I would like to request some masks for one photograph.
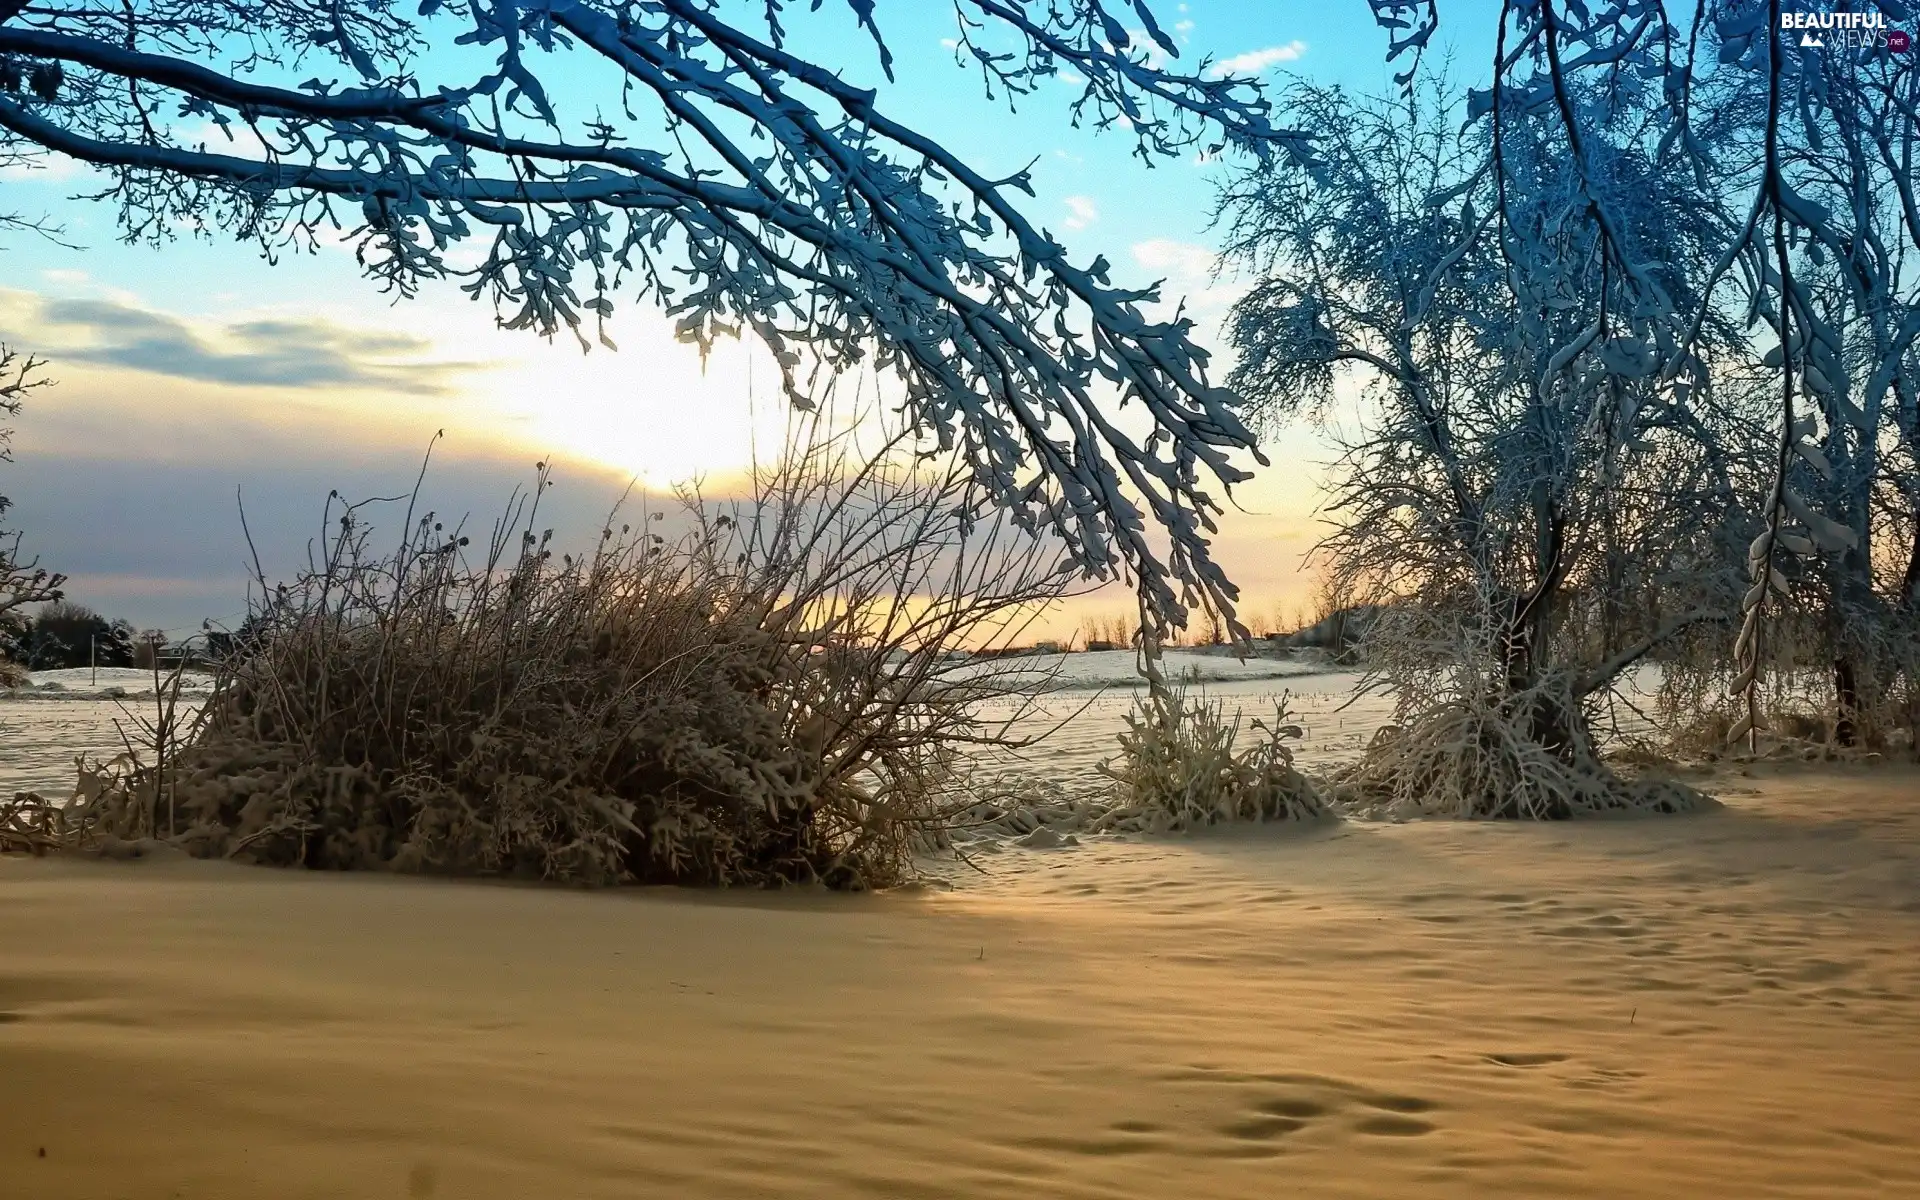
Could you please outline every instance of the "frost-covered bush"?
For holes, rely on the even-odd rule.
[[[1419,817],[1556,819],[1628,812],[1682,813],[1699,807],[1704,799],[1692,789],[1670,779],[1624,775],[1600,757],[1590,735],[1591,721],[1567,715],[1585,701],[1568,675],[1555,673],[1517,692],[1459,691],[1436,704],[1421,706],[1408,724],[1382,728],[1359,763],[1337,778],[1333,792],[1341,808],[1367,817]]]
[[[468,539],[426,516],[392,556],[371,555],[362,511],[329,512],[334,534],[314,570],[267,593],[247,636],[219,661],[204,718],[163,777],[143,767],[96,786],[84,806],[96,828],[124,836],[137,825],[194,851],[276,865],[520,876],[596,885],[630,882],[750,884],[819,880],[837,886],[885,886],[904,876],[916,836],[948,819],[961,739],[994,741],[1002,728],[976,719],[979,702],[1014,698],[1028,677],[984,667],[953,651],[1015,636],[1067,578],[1029,537],[1007,531],[983,512],[964,469],[931,472],[896,440],[868,457],[844,437],[797,445],[786,460],[756,476],[752,497],[726,506],[684,495],[685,535],[667,537],[657,516],[607,530],[594,553],[556,560],[535,524],[541,486],[497,524],[483,554],[468,558]]]
[[[1241,715],[1225,716],[1223,702],[1176,687],[1156,687],[1137,699],[1119,739],[1120,755],[1100,767],[1114,782],[1115,809],[1104,825],[1111,827],[1130,818],[1129,824],[1155,830],[1180,830],[1227,822],[1297,821],[1322,817],[1326,811],[1317,787],[1294,767],[1288,741],[1300,738],[1302,730],[1291,722],[1282,701],[1271,720],[1255,719],[1248,724],[1256,737],[1249,743],[1241,743]]]

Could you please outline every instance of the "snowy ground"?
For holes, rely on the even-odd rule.
[[[116,722],[132,730],[129,720],[150,710],[154,699],[154,672],[135,668],[77,668],[33,673],[25,687],[0,690],[0,797],[31,790],[50,797],[69,795],[75,781],[75,758],[82,753],[107,759],[123,749]],[[211,676],[194,671],[183,679],[182,704],[196,705],[211,686]]]
[[[983,856],[955,885],[879,896],[515,887],[187,861],[0,858],[0,1195],[52,1199],[255,1196],[761,1200],[868,1197],[1250,1200],[1255,1197],[1654,1200],[1692,1196],[1875,1200],[1920,1196],[1920,818],[1915,768],[1803,770],[1803,764],[1720,779],[1725,808],[1694,816],[1630,821],[1369,823],[1109,839]]]
[[[1304,657],[1258,657],[1241,660],[1224,651],[1174,650],[1164,652],[1160,668],[1167,679],[1211,684],[1228,682],[1273,681],[1327,673],[1332,669],[1317,653]],[[1143,686],[1134,653],[1128,649],[993,660],[995,667],[1016,666],[1039,674],[1052,673],[1057,677],[1056,686],[1064,689],[1131,688]]]
[[[0,700],[62,700],[152,696],[155,689],[155,676],[151,670],[139,668],[83,668],[34,672],[23,687],[0,690]],[[212,676],[202,672],[186,672],[183,678],[183,693],[204,692],[212,685]]]

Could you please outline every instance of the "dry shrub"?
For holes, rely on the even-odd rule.
[[[1238,713],[1228,719],[1221,701],[1177,687],[1155,686],[1134,701],[1116,760],[1101,765],[1101,771],[1115,782],[1115,810],[1104,827],[1135,827],[1153,830],[1180,830],[1225,822],[1311,820],[1327,814],[1317,787],[1294,767],[1288,741],[1300,738],[1301,730],[1290,721],[1283,698],[1270,721],[1255,719],[1249,725],[1261,735],[1251,745],[1237,747],[1242,722]]]
[[[177,826],[174,804],[178,774],[174,755],[193,738],[203,712],[184,698],[190,663],[184,656],[171,670],[153,669],[153,691],[134,701],[150,701],[151,711],[138,711],[123,699],[116,701],[122,715],[115,722],[124,750],[106,761],[84,754],[75,757],[77,781],[73,794],[65,801],[51,801],[35,793],[17,793],[11,803],[0,802],[0,852],[14,851],[91,850],[121,857],[135,857],[163,847],[160,835]]]
[[[511,505],[475,561],[461,532],[410,510],[398,551],[376,555],[362,506],[328,507],[330,535],[319,561],[290,584],[269,588],[217,667],[204,719],[167,772],[132,771],[92,803],[105,819],[172,798],[168,838],[196,853],[282,865],[533,877],[589,885],[635,882],[888,886],[908,874],[914,844],[951,817],[961,743],[1004,740],[1007,722],[981,723],[982,702],[1016,700],[1035,679],[958,653],[1016,638],[1069,579],[1041,544],[1000,522],[953,459],[915,458],[901,436],[864,455],[851,434],[825,435],[824,417],[797,430],[779,464],[755,470],[748,499],[723,505],[683,492],[676,536],[657,512],[607,530],[593,553],[556,560],[536,522],[547,475]]]
[[[1338,776],[1334,790],[1339,805],[1361,816],[1401,818],[1418,817],[1555,819],[1627,812],[1677,813],[1700,807],[1705,797],[1680,783],[1668,779],[1628,777],[1617,772],[1596,751],[1582,702],[1568,673],[1554,673],[1527,689],[1495,697],[1481,691],[1452,696],[1421,707],[1404,723],[1379,730],[1360,762]]]

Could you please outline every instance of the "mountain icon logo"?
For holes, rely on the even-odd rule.
[[[1823,47],[1824,43],[1817,37],[1811,33],[1804,33],[1800,45],[1802,48],[1811,47]]]

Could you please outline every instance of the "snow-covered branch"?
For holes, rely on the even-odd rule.
[[[604,323],[622,289],[661,305],[690,343],[750,333],[772,350],[793,404],[815,404],[841,372],[870,367],[894,378],[916,425],[963,455],[978,479],[1029,528],[1051,530],[1089,574],[1128,574],[1159,619],[1182,622],[1188,604],[1230,609],[1235,592],[1208,549],[1222,488],[1246,478],[1233,456],[1257,451],[1234,394],[1212,381],[1189,320],[1147,317],[1155,290],[1115,284],[1106,258],[1078,261],[1023,212],[1027,175],[996,178],[885,111],[884,95],[787,48],[784,3],[754,4],[763,33],[711,0],[430,0],[412,17],[390,0],[292,6],[277,0],[85,1],[21,6],[0,16],[0,151],[46,149],[101,168],[126,237],[163,242],[181,228],[226,229],[275,251],[348,235],[369,275],[401,295],[449,275],[498,308],[504,326],[608,341]],[[1018,55],[975,50],[992,87],[1018,92],[1069,69],[1087,81],[1074,115],[1124,127],[1150,160],[1200,147],[1301,159],[1308,139],[1274,125],[1258,85],[1165,70],[1157,58],[1177,51],[1144,3],[1094,0],[964,0],[957,12],[966,38],[997,31],[1024,47]],[[849,0],[891,77],[883,6]],[[1114,404],[1136,402],[1152,423],[1144,441],[1115,423]],[[476,267],[451,256],[457,243],[478,239],[486,248]]]

